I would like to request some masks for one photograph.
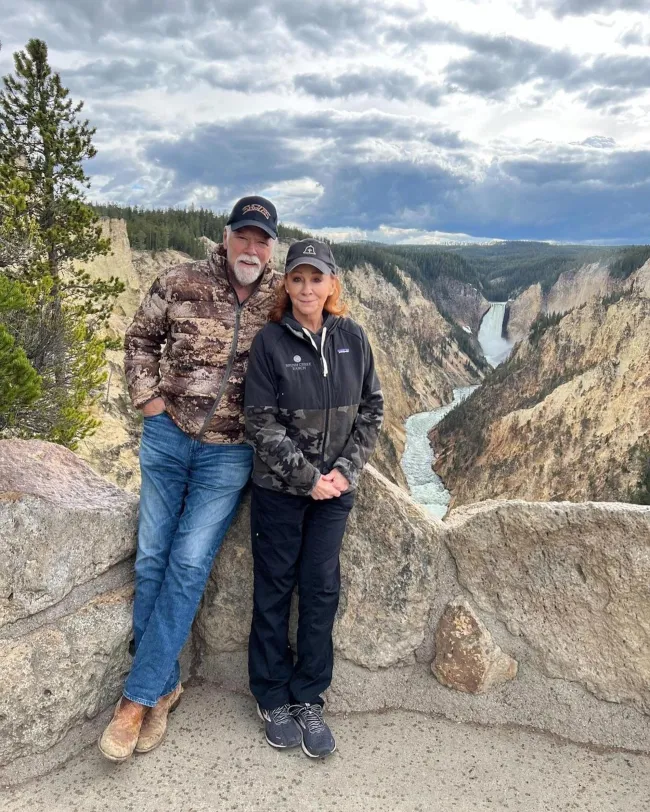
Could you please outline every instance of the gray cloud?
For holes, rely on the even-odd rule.
[[[622,34],[619,41],[625,46],[640,45],[650,46],[650,30],[645,29],[642,23],[636,23],[635,25]]]
[[[282,112],[259,119],[251,117],[198,128],[180,140],[150,142],[146,154],[177,195],[164,201],[171,206],[191,197],[191,189],[205,186],[217,189],[215,205],[223,205],[238,194],[278,187],[287,181],[308,181],[323,191],[301,197],[298,208],[282,212],[282,216],[311,228],[344,227],[372,230],[380,225],[520,238],[545,239],[640,238],[650,227],[650,150],[619,150],[611,139],[595,136],[577,144],[559,146],[541,141],[494,157],[488,164],[478,159],[473,145],[462,142],[454,133],[430,133],[430,142],[439,142],[430,153],[412,156],[411,146],[421,142],[426,123],[382,115],[342,115],[327,111],[289,116]]]
[[[387,1],[375,5],[366,0],[252,0],[243,6],[238,0],[220,0],[217,13],[211,0],[161,0],[156,4],[130,0],[106,0],[100,4],[80,0],[5,0],[12,25],[20,18],[24,27],[34,20],[40,36],[42,27],[49,25],[48,40],[64,51],[84,49],[93,56],[86,65],[68,73],[76,88],[103,96],[139,86],[176,90],[203,81],[214,87],[245,93],[274,90],[286,85],[319,99],[347,98],[364,95],[406,101],[412,98],[437,108],[448,94],[459,91],[501,101],[522,85],[533,85],[538,104],[561,89],[574,93],[588,108],[610,110],[650,88],[650,57],[615,55],[588,60],[569,51],[550,48],[521,38],[473,33],[446,22],[424,18],[418,12]],[[397,68],[352,67],[347,73],[316,70],[291,76],[286,64],[277,65],[276,54],[307,49],[318,55],[350,57],[350,47],[357,55],[382,46],[401,46],[404,54],[439,43],[461,45],[468,53],[449,61],[437,82]],[[594,9],[598,0],[543,0],[550,9]],[[251,56],[250,30],[258,33],[260,45]],[[100,44],[101,60],[94,58]],[[633,5],[637,0],[621,0]]]
[[[360,31],[366,35],[375,29],[385,15],[408,16],[408,11],[388,2],[371,4],[363,0],[252,0],[244,4],[236,0],[160,0],[154,3],[140,0],[104,0],[98,3],[76,0],[5,0],[9,13],[18,9],[23,20],[48,21],[54,34],[62,42],[83,41],[86,45],[115,32],[124,32],[131,36],[143,36],[150,41],[162,38],[177,40],[199,32],[227,26],[230,34],[241,34],[240,48],[243,53],[248,50],[252,31],[258,36],[262,49],[268,37],[279,27],[288,31],[292,38],[314,48],[331,47],[361,40]],[[231,41],[225,40],[224,46],[230,49]],[[220,49],[217,37],[213,47]]]
[[[608,106],[613,102],[614,88],[620,88],[619,103],[640,94],[650,87],[650,57],[623,55],[606,55],[588,59],[566,50],[555,49],[515,37],[485,35],[464,31],[453,25],[430,20],[420,24],[412,21],[402,24],[391,24],[386,31],[387,41],[408,47],[443,42],[464,46],[469,54],[449,61],[443,73],[447,92],[458,91],[502,100],[516,87],[534,82],[546,91],[546,95],[562,89],[581,93],[581,97],[589,107]]]
[[[578,143],[579,146],[593,147],[599,149],[611,149],[616,148],[617,145],[615,139],[608,137],[595,135],[583,140],[584,141]]]
[[[621,151],[610,154],[605,154],[599,159],[592,154],[574,150],[567,150],[556,157],[525,157],[503,161],[500,165],[506,175],[519,181],[539,187],[561,183],[574,185],[587,184],[596,182],[613,187],[628,186],[650,182],[650,151]]]
[[[468,49],[468,55],[450,61],[443,72],[449,90],[473,93],[494,98],[503,98],[507,92],[517,86],[539,79],[549,84],[561,84],[581,66],[580,58],[566,50],[555,50],[533,42],[514,37],[486,35],[463,31],[455,25],[429,20],[421,24],[410,21],[405,24],[390,26],[385,33],[388,41],[412,47],[415,42],[421,45],[443,42],[460,45]]]
[[[403,101],[418,99],[432,106],[437,106],[441,99],[441,91],[438,86],[421,81],[415,76],[400,70],[390,70],[370,67],[330,76],[320,73],[300,74],[294,77],[294,86],[299,90],[317,98],[328,99],[363,95],[376,96]]]
[[[639,92],[637,89],[631,89],[625,90],[619,87],[608,88],[606,87],[596,87],[580,94],[580,98],[584,102],[586,107],[592,109],[606,109],[611,111],[613,107],[617,107],[621,105],[625,102],[637,96]]]
[[[464,145],[457,133],[421,121],[378,113],[346,115],[325,111],[289,115],[284,110],[262,116],[251,116],[227,122],[201,125],[186,137],[151,142],[146,155],[155,165],[173,170],[181,188],[196,183],[230,188],[240,182],[247,186],[252,183],[268,184],[309,177],[320,181],[343,164],[351,165],[370,153],[365,143],[368,139],[380,140],[387,144],[428,143],[431,147],[453,151]]]
[[[626,90],[634,89],[645,90],[650,88],[650,57],[618,55],[597,57],[593,62],[591,67],[576,75],[576,81],[595,82],[611,87],[616,87]]]
[[[126,59],[102,60],[87,63],[77,69],[65,71],[65,82],[72,90],[83,94],[92,93],[98,96],[122,95],[126,91],[149,89],[155,87],[169,90],[170,84],[176,84],[174,73],[167,70],[159,63],[151,59],[130,60]]]
[[[240,0],[163,0],[155,3],[138,0],[4,0],[2,64],[7,66],[11,49],[22,47],[30,36],[41,36],[49,43],[53,64],[74,65],[61,71],[64,84],[86,101],[86,112],[98,129],[99,156],[87,168],[102,182],[101,198],[150,205],[177,205],[196,198],[221,209],[245,191],[275,190],[287,208],[281,215],[313,228],[328,226],[373,229],[380,225],[467,232],[482,236],[570,239],[616,236],[637,238],[650,230],[650,161],[647,151],[623,149],[607,138],[594,136],[579,143],[557,146],[541,142],[522,147],[507,146],[506,142],[471,144],[455,131],[414,116],[302,109],[348,97],[356,107],[360,98],[423,102],[453,120],[451,93],[473,94],[497,101],[510,98],[519,87],[527,87],[521,106],[543,105],[556,91],[570,92],[578,104],[611,116],[650,87],[650,59],[641,52],[590,57],[518,38],[470,32],[452,24],[427,18],[422,10],[367,0],[254,0],[242,5]],[[213,121],[179,133],[188,120],[173,99],[178,118],[160,108],[147,114],[133,101],[138,90],[159,90],[162,108],[168,92],[192,90],[202,119],[214,98],[211,88],[252,94],[270,90],[290,98],[295,107],[254,116],[232,115],[246,99],[214,111]],[[608,0],[541,0],[534,8],[551,10],[556,17],[612,9]],[[421,72],[426,52],[441,42],[462,48],[434,78]],[[624,44],[643,45],[644,32],[636,26],[623,35]],[[393,67],[369,68],[378,53]],[[636,8],[634,0],[623,0],[616,7]]]
[[[466,57],[450,61],[445,71],[447,82],[454,89],[495,98],[502,98],[515,87],[533,81],[541,81],[555,85],[567,82],[580,65],[578,57],[566,51],[554,51],[526,41],[507,38],[496,38],[489,42],[477,43],[481,50]]]
[[[647,0],[526,0],[519,6],[530,13],[540,9],[549,11],[555,16],[559,18],[567,16],[585,16],[596,13],[609,14],[619,11],[648,11]]]

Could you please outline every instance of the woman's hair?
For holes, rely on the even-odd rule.
[[[280,322],[285,312],[291,311],[291,300],[283,282],[278,285],[273,303],[268,316],[268,320],[272,322]],[[339,277],[334,275],[333,279],[334,285],[334,289],[332,293],[327,299],[324,306],[325,311],[335,316],[345,316],[348,312],[348,306],[341,300],[342,286]]]

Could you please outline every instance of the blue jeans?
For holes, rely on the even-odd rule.
[[[145,418],[140,451],[140,462],[142,478],[137,551],[135,566],[135,595],[133,616],[135,655],[131,670],[124,687],[124,697],[152,708],[162,696],[174,690],[180,679],[179,655],[188,636],[216,554],[235,513],[252,468],[252,449],[247,445],[218,445],[201,443],[180,430],[166,413]]]

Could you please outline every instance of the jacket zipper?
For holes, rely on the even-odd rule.
[[[261,275],[256,286],[246,298],[240,302],[237,294],[228,276],[227,279],[235,298],[235,323],[233,339],[231,349],[222,381],[214,402],[197,437],[198,441],[202,440],[217,409],[227,386],[231,371],[233,366],[238,344],[238,336],[240,325],[241,312],[244,306],[255,293],[261,285],[262,279]]]
[[[205,420],[197,439],[201,441],[218,407],[227,386],[234,362],[237,349],[240,320],[242,306],[239,303],[236,308],[235,323],[233,340],[223,379],[214,402]]]
[[[321,345],[320,354],[323,377],[323,381],[325,400],[325,424],[322,448],[321,451],[321,467],[324,467],[326,445],[330,418],[330,389],[328,377],[329,371],[325,355],[325,344],[327,333],[327,328],[323,327],[321,339]],[[318,348],[311,333],[304,327],[303,330],[309,339],[314,348],[318,353]]]

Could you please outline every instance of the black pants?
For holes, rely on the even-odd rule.
[[[333,661],[332,628],[339,600],[340,584],[339,553],[348,515],[354,501],[354,493],[344,494],[337,498],[319,501],[306,497],[289,495],[252,485],[251,529],[254,564],[254,605],[249,647],[249,674],[251,691],[263,710],[294,702],[323,703],[321,694],[331,683]],[[299,591],[299,615],[296,663],[289,646],[288,633],[291,598],[296,583]]]

